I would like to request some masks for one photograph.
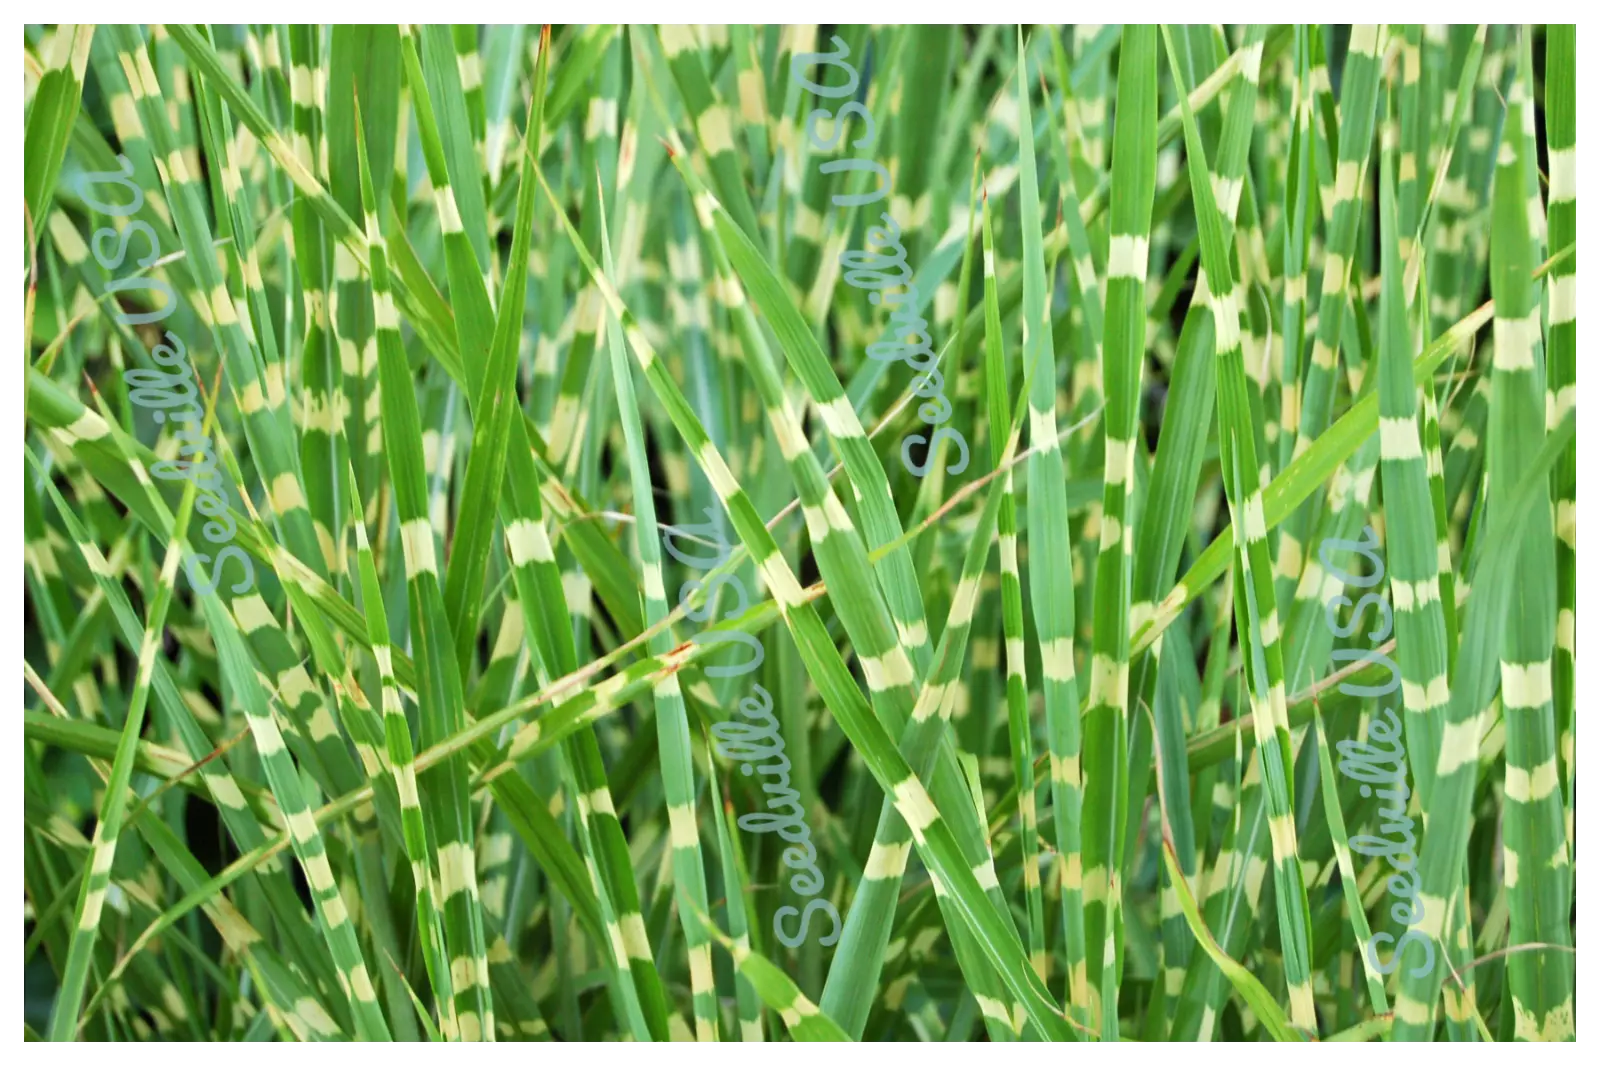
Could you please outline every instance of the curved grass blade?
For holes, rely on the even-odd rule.
[[[1089,986],[1099,990],[1101,1037],[1115,1036],[1121,953],[1119,859],[1116,839],[1123,819],[1128,711],[1129,615],[1134,534],[1132,507],[1137,414],[1145,347],[1146,317],[1144,296],[1155,185],[1158,53],[1155,27],[1125,28],[1117,77],[1117,107],[1113,137],[1103,372],[1106,428],[1105,475],[1098,554],[1095,561],[1090,685],[1083,722],[1085,927]],[[1041,422],[1030,433],[1037,443],[1053,428],[1053,380],[1036,377],[1031,417]],[[1031,566],[1035,611],[1051,599],[1040,568]],[[1044,294],[1036,255],[1024,262],[1041,302]],[[1030,468],[1030,502],[1046,475],[1046,467]],[[1039,625],[1041,639],[1058,625]],[[1030,530],[1044,528],[1030,516]],[[1024,204],[1030,176],[1024,173]],[[1025,233],[1038,232],[1024,221]]]
[[[398,319],[389,285],[387,254],[382,245],[364,139],[358,128],[357,141],[371,260],[385,446],[399,519],[412,638],[415,645],[422,743],[427,746],[461,729],[466,720],[460,672],[439,585],[437,556],[428,515],[422,438],[417,403],[401,342]],[[444,943],[455,999],[455,1025],[443,1027],[447,1039],[493,1039],[494,1029],[485,940],[480,909],[465,756],[458,756],[418,778],[419,791],[430,797],[427,806],[439,879],[439,898],[445,917]]]
[[[708,908],[704,861],[701,850],[689,722],[677,674],[666,675],[653,693],[672,855],[673,885],[689,959],[696,1039],[715,1042],[718,1033],[715,986],[712,972],[709,938],[702,922]],[[624,433],[636,512],[635,541],[643,572],[646,623],[654,626],[667,615],[660,543],[642,421],[619,324],[613,319],[606,336],[611,372]],[[652,655],[663,656],[675,646],[669,630],[652,635],[647,647]],[[614,270],[603,206],[600,219],[601,244],[607,270]],[[524,174],[525,186],[533,186],[531,175]]]
[[[1294,756],[1288,720],[1279,627],[1256,452],[1256,442],[1239,339],[1239,309],[1224,237],[1224,224],[1216,205],[1203,146],[1173,57],[1183,111],[1191,186],[1201,238],[1201,256],[1215,322],[1222,471],[1236,535],[1234,604],[1269,814],[1278,915],[1293,1020],[1297,1026],[1315,1033],[1309,910],[1295,824],[1292,775]],[[1168,52],[1172,55],[1171,33],[1167,34]]]

